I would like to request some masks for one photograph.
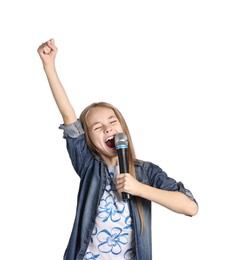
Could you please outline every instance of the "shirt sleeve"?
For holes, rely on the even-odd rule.
[[[146,170],[149,182],[149,183],[151,186],[165,190],[174,191],[178,191],[183,193],[192,200],[196,202],[197,203],[191,191],[185,188],[184,184],[181,182],[180,181],[178,182],[174,179],[168,176],[166,172],[165,172],[158,166],[151,163],[150,164],[146,164],[148,165],[148,169]]]
[[[183,193],[196,203],[198,204],[191,191],[185,188],[182,182],[179,182],[177,183],[179,187],[179,191]]]
[[[92,155],[90,150],[87,145],[83,128],[81,123],[79,119],[77,121],[71,124],[67,125],[61,124],[58,128],[63,130],[63,138],[66,139],[66,144],[67,150],[71,160],[73,166],[77,174],[81,177],[85,174],[85,170],[88,166],[92,158]]]
[[[65,140],[67,137],[76,138],[80,135],[85,133],[84,132],[84,131],[82,126],[80,120],[77,120],[77,121],[71,124],[67,125],[61,124],[59,127],[60,130],[61,128],[64,132],[63,138],[64,136]]]

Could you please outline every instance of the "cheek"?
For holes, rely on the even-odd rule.
[[[100,141],[99,143],[100,137],[98,134],[92,132],[91,134],[90,132],[90,139],[91,141],[96,147],[99,146]]]
[[[121,125],[120,125],[116,127],[116,131],[119,132],[123,132],[123,129]]]

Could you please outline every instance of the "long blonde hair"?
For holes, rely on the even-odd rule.
[[[91,104],[84,109],[81,113],[79,118],[83,126],[85,133],[86,141],[88,146],[91,150],[93,152],[98,155],[98,152],[91,140],[89,134],[87,122],[87,115],[88,113],[92,108],[101,107],[112,109],[114,113],[119,121],[125,134],[127,135],[128,143],[128,153],[129,171],[131,175],[135,178],[136,178],[135,173],[135,169],[134,164],[136,160],[136,157],[134,148],[130,133],[128,127],[124,118],[121,113],[116,107],[109,103],[105,102],[97,102]],[[144,221],[143,210],[141,202],[139,198],[138,197],[136,198],[137,206],[141,222],[141,228],[143,232],[144,226]]]

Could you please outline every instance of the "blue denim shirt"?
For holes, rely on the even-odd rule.
[[[79,120],[73,124],[65,126],[66,125],[60,125],[59,129],[63,129],[64,133],[63,137],[65,138],[68,152],[73,166],[80,179],[80,183],[77,202],[76,214],[71,234],[64,256],[64,260],[82,260],[86,252],[94,225],[98,206],[105,187],[106,182],[105,177],[108,170],[107,165],[103,162],[101,158],[93,154],[89,149],[86,143],[85,138],[84,131]],[[152,260],[151,227],[151,201],[142,198],[142,203],[143,209],[145,230],[141,233],[141,224],[135,198],[134,195],[129,202],[132,218],[135,238],[136,260]],[[181,182],[177,182],[171,178],[158,166],[150,162],[138,161],[135,164],[135,171],[137,180],[145,184],[161,189],[172,191],[179,191],[185,194],[189,197],[194,200],[192,193],[188,190],[184,188],[184,186]]]

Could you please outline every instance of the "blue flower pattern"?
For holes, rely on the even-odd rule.
[[[111,195],[107,195],[107,197],[103,199],[101,199],[100,205],[98,211],[98,217],[104,220],[102,221],[105,222],[106,222],[110,217],[111,221],[116,222],[120,220],[121,218],[120,213],[121,215],[124,211],[125,207],[124,203],[120,203],[122,204],[120,209],[118,209],[117,202],[117,198]]]
[[[94,255],[93,253],[89,252],[88,251],[85,255],[84,260],[94,260],[98,259],[99,255],[100,254]]]
[[[114,182],[115,174],[117,174],[117,170],[114,166],[110,166],[109,173],[106,177],[106,186],[97,211],[97,215],[95,225],[92,234],[91,240],[88,247],[84,260],[97,260],[116,259],[135,260],[135,247],[133,230],[132,225],[132,220],[130,215],[129,208],[127,202],[122,201],[122,197],[121,196],[116,189],[115,183]]]
[[[115,227],[111,230],[111,234],[108,230],[102,230],[98,235],[98,239],[100,242],[99,246],[98,246],[100,251],[103,253],[107,253],[112,252],[112,254],[117,255],[121,253],[122,249],[121,245],[126,245],[128,242],[128,233],[122,233],[122,229],[117,227]]]

